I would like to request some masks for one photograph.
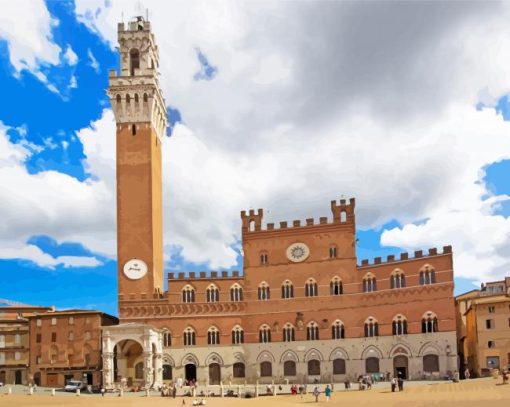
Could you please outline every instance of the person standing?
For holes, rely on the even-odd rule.
[[[395,392],[397,385],[397,379],[395,378],[394,377],[391,381],[391,391],[394,392]]]
[[[318,402],[318,397],[319,399],[320,392],[317,386],[314,389],[313,394],[315,397],[315,402]]]
[[[332,390],[329,385],[327,385],[325,391],[326,402],[328,402],[329,401],[331,396]]]
[[[402,377],[400,376],[399,375],[398,381],[398,385],[399,391],[403,391],[404,381]]]
[[[469,379],[470,377],[470,372],[468,368],[466,368],[464,373],[465,377],[465,379]]]

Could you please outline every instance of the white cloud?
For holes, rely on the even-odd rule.
[[[78,57],[69,44],[63,56],[64,60],[70,65],[75,65],[78,61]]]
[[[9,50],[10,60],[17,73],[24,69],[37,74],[39,71],[41,64],[46,64],[55,65],[59,63],[59,55],[61,51],[60,47],[53,42],[51,28],[58,24],[58,20],[54,19],[49,13],[43,0],[18,0],[13,2],[4,2],[2,5],[2,13],[0,13],[0,37],[7,41]]]
[[[89,63],[92,68],[97,72],[101,71],[100,70],[100,66],[97,60],[94,55],[90,49],[88,49],[87,54],[89,59]]]

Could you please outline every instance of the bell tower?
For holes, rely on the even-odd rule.
[[[118,37],[120,56],[120,73],[110,69],[108,94],[116,122],[116,161],[117,197],[117,246],[119,303],[126,300],[158,297],[163,290],[163,250],[161,145],[167,125],[167,113],[158,80],[159,54],[150,23],[141,17],[135,17],[125,27],[125,23],[118,23]]]

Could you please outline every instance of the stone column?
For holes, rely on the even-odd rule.
[[[162,354],[160,353],[156,353],[154,357],[154,387],[162,386],[163,382],[162,376],[163,374],[163,363]]]
[[[154,375],[153,362],[153,353],[150,351],[146,351],[143,353],[144,363],[145,384],[145,388],[151,388],[153,384]]]
[[[114,353],[112,352],[103,352],[102,359],[103,357],[103,386],[106,388],[112,388],[114,385],[114,359],[113,361]]]

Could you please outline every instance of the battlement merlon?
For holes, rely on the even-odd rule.
[[[260,231],[262,227],[263,209],[259,209],[256,211],[252,209],[247,213],[245,211],[241,211],[242,227],[242,234],[247,233],[251,231]]]
[[[388,255],[385,261],[380,257],[375,257],[373,263],[369,263],[369,259],[363,259],[357,267],[361,268],[369,266],[374,266],[385,265],[389,263],[404,261],[414,260],[422,258],[426,258],[445,255],[452,254],[452,245],[443,246],[443,253],[439,253],[437,248],[432,248],[428,249],[428,254],[424,255],[422,250],[418,250],[414,252],[414,257],[409,257],[409,254],[406,252],[401,253],[399,259],[395,259],[395,255]]]
[[[331,209],[333,216],[333,223],[347,222],[351,223],[355,223],[355,198],[350,198],[349,203],[344,199],[340,199],[338,204],[336,200],[331,201]]]

